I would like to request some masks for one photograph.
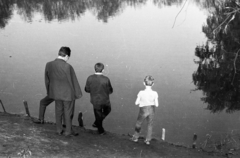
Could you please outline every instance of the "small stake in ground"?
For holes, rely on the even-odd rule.
[[[29,116],[27,117],[31,117],[30,114],[28,106],[27,101],[23,100],[24,106],[25,106],[26,114]]]
[[[5,108],[1,100],[0,101],[0,102],[4,111],[5,114],[6,112]]]
[[[192,148],[195,149],[196,147],[197,135],[198,134],[194,133],[193,140]]]
[[[164,142],[165,138],[165,130],[166,129],[162,128],[162,139]]]

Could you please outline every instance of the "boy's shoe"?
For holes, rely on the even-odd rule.
[[[104,131],[104,132],[99,133],[100,135],[104,135],[108,134]]]
[[[146,145],[150,145],[150,141],[149,140],[145,140],[144,142]]]
[[[131,139],[133,142],[138,142],[138,138],[137,138],[133,136]]]
[[[92,127],[97,128],[96,124],[94,123],[93,122]]]

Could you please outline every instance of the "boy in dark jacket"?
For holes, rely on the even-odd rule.
[[[101,63],[96,63],[94,67],[96,73],[88,77],[86,82],[85,91],[90,94],[91,99],[91,103],[93,104],[94,109],[95,121],[92,126],[99,129],[98,130],[99,134],[103,135],[106,134],[102,124],[103,124],[103,121],[108,114],[110,113],[111,109],[111,105],[110,101],[109,96],[113,91],[113,89],[111,85],[111,83],[108,77],[104,76],[102,73],[104,69],[104,65]]]

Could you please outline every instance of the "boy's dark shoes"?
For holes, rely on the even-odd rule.
[[[97,128],[96,124],[94,124],[96,123],[92,124],[92,127]]]
[[[100,135],[104,135],[108,134],[104,131],[104,132],[99,133]]]
[[[61,125],[65,128],[66,128],[66,125],[65,124]]]
[[[44,124],[44,120],[38,119],[37,120],[36,119],[32,120],[34,122],[32,123],[40,124]]]

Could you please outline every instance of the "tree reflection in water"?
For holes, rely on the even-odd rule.
[[[11,18],[13,13],[12,14],[13,10],[13,0],[0,0],[0,28],[4,28],[7,24],[9,19]]]
[[[35,13],[41,13],[44,17],[44,21],[51,21],[55,19],[59,21],[70,20],[68,19],[74,20],[81,17],[86,11],[90,11],[96,16],[98,20],[100,20],[107,23],[109,18],[116,16],[123,11],[126,6],[130,6],[135,7],[144,5],[150,0],[23,0],[25,1],[19,0],[0,0],[0,28],[4,28],[8,22],[10,20],[14,10],[15,9],[19,15],[21,15],[24,20],[30,22],[33,18]],[[170,6],[177,4],[181,4],[183,0],[154,0],[153,3],[160,7],[164,5]]]
[[[199,59],[199,61],[194,61],[199,65],[197,71],[193,73],[193,81],[196,87],[196,90],[202,90],[204,95],[205,96],[200,99],[209,106],[206,108],[212,112],[219,112],[226,109],[226,112],[233,112],[240,109],[240,41],[240,11],[240,5],[239,0],[229,0],[223,1],[212,0],[203,2],[203,6],[209,7],[211,12],[207,19],[207,24],[201,28],[208,39],[206,44],[202,46],[197,46],[195,50],[195,54]]]

